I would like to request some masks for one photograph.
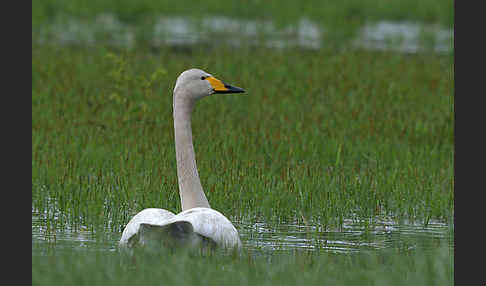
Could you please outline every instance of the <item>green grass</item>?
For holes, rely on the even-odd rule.
[[[451,285],[454,273],[452,244],[435,239],[399,241],[388,249],[362,250],[358,253],[334,254],[322,249],[315,251],[244,251],[240,257],[219,255],[204,257],[173,254],[143,257],[135,269],[121,265],[118,253],[113,251],[113,237],[117,237],[134,214],[147,207],[157,207],[180,212],[172,119],[172,91],[177,75],[191,67],[200,67],[227,82],[245,88],[246,94],[211,96],[198,103],[192,120],[196,155],[201,181],[211,206],[235,221],[263,221],[270,226],[282,223],[319,225],[322,230],[339,229],[345,218],[360,218],[365,227],[362,237],[366,239],[368,225],[373,231],[373,218],[385,215],[426,224],[431,219],[452,222],[454,212],[454,57],[426,53],[411,55],[388,52],[347,51],[339,45],[341,38],[349,39],[357,28],[370,21],[403,20],[452,26],[454,15],[453,2],[435,0],[391,1],[235,1],[222,4],[221,0],[193,1],[65,1],[50,0],[32,2],[33,39],[39,36],[40,27],[72,17],[88,21],[100,13],[113,13],[123,21],[134,25],[137,46],[130,51],[112,50],[99,46],[88,48],[66,48],[48,45],[32,45],[32,210],[47,242],[33,237],[32,285],[218,285]],[[146,49],[155,16],[178,15],[197,18],[210,15],[272,21],[277,25],[288,25],[306,17],[325,28],[326,48],[316,52],[289,49],[279,50],[222,47],[193,49]],[[81,241],[66,243],[62,232],[90,232],[95,238],[84,251]],[[313,232],[307,236],[319,238],[322,234]]]
[[[385,0],[372,0],[366,1],[352,0],[336,2],[331,0],[325,1],[306,1],[276,0],[226,1],[216,0],[196,1],[192,0],[168,1],[143,0],[139,1],[120,0],[102,1],[82,1],[76,0],[70,1],[49,0],[32,2],[32,12],[33,26],[47,22],[60,15],[72,15],[78,17],[88,18],[94,15],[107,12],[114,13],[126,22],[143,22],[152,16],[165,15],[188,15],[196,17],[203,15],[217,15],[240,18],[259,19],[271,19],[281,24],[286,24],[298,21],[301,17],[306,17],[323,25],[337,28],[367,21],[388,20],[410,20],[429,23],[439,23],[452,28],[454,21],[454,8],[453,1],[433,0],[397,0],[392,2]]]
[[[32,204],[34,209],[46,214],[54,225],[107,227],[120,232],[133,214],[147,207],[160,207],[176,212],[180,211],[173,140],[172,91],[176,77],[188,67],[200,67],[220,78],[248,90],[244,95],[225,95],[209,97],[198,103],[193,118],[193,128],[197,161],[201,180],[211,206],[230,217],[248,216],[287,220],[313,219],[325,226],[339,225],[343,218],[354,214],[363,217],[385,214],[427,222],[430,218],[450,220],[453,214],[453,153],[454,147],[453,64],[451,57],[387,53],[322,51],[311,54],[294,50],[278,51],[240,49],[236,52],[225,48],[179,53],[163,49],[154,54],[141,51],[119,53],[101,49],[86,50],[45,47],[32,47]]]
[[[298,252],[291,255],[275,254],[271,256],[255,256],[244,252],[241,256],[229,256],[215,255],[202,257],[177,254],[169,254],[158,256],[141,256],[136,267],[123,265],[117,253],[83,252],[67,251],[55,256],[32,256],[32,285],[376,285],[452,285],[454,273],[453,264],[453,253],[446,247],[439,247],[429,252],[421,250],[400,253],[393,251],[388,251],[354,254],[331,254],[326,252],[302,253]]]
[[[136,49],[140,47],[151,47],[160,36],[158,20],[162,17],[183,17],[196,33],[203,32],[204,26],[203,20],[215,16],[241,21],[242,25],[247,21],[275,28],[278,34],[288,34],[288,29],[293,30],[300,29],[301,20],[310,20],[313,26],[317,28],[322,39],[320,45],[344,50],[359,36],[363,27],[378,21],[416,22],[421,25],[420,46],[433,47],[436,41],[435,33],[429,32],[438,28],[453,29],[454,19],[454,10],[453,1],[431,0],[398,0],[394,1],[380,0],[361,1],[357,0],[345,1],[282,1],[278,0],[262,1],[258,0],[246,1],[224,1],[218,0],[196,1],[192,0],[168,1],[145,0],[139,1],[68,1],[49,0],[32,2],[32,42],[66,41],[72,44],[78,41],[84,45],[88,46],[95,42],[111,43],[115,45],[126,45]],[[271,36],[258,27],[256,39],[264,39]],[[216,32],[211,35],[213,44],[220,42],[221,33]],[[121,22],[109,24],[110,19]],[[69,29],[71,33],[61,33]],[[105,18],[101,15],[114,16]]]

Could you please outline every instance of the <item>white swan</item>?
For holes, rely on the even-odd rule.
[[[171,248],[177,246],[187,249],[192,249],[208,245],[215,245],[225,248],[241,248],[241,242],[237,230],[229,220],[221,213],[211,208],[205,195],[198,174],[192,140],[191,114],[196,101],[204,97],[217,93],[242,93],[243,89],[229,85],[217,79],[211,75],[199,69],[190,69],[183,72],[177,79],[173,94],[173,109],[178,182],[182,208],[182,212],[176,215],[169,211],[162,209],[152,208],[144,209],[133,217],[126,226],[119,243],[120,250],[125,254],[132,255],[134,248],[141,247],[151,250],[156,250],[164,247]]]

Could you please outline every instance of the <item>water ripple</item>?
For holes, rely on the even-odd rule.
[[[322,250],[339,253],[348,253],[366,250],[374,250],[390,248],[397,248],[409,250],[419,247],[426,248],[431,248],[441,244],[446,244],[453,250],[453,225],[433,220],[426,225],[417,223],[403,222],[399,223],[391,218],[387,217],[375,217],[372,224],[364,224],[370,219],[359,219],[355,218],[345,219],[341,227],[333,229],[327,229],[317,222],[308,225],[297,222],[293,223],[279,223],[273,224],[267,223],[262,220],[240,220],[232,219],[239,232],[244,248],[251,252],[296,251],[309,251]],[[49,220],[41,214],[33,212],[32,219],[32,247],[33,255],[44,255],[53,250],[58,251],[74,249],[85,251],[117,251],[117,245],[122,233],[106,230],[91,230],[85,226],[79,226],[74,229],[68,226],[57,228],[49,225]]]

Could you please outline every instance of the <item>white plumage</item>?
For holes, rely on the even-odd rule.
[[[177,79],[173,97],[175,141],[179,190],[182,208],[182,212],[176,215],[168,210],[153,208],[144,209],[133,217],[126,226],[119,243],[120,250],[125,254],[132,255],[134,250],[139,247],[150,250],[157,250],[161,248],[178,248],[191,249],[203,247],[208,245],[226,248],[241,248],[241,242],[237,230],[233,225],[224,215],[210,207],[202,188],[197,170],[192,140],[191,115],[195,102],[201,98],[216,93],[238,93],[245,92],[240,88],[231,86],[215,78],[211,75],[199,69],[191,69],[182,73]]]

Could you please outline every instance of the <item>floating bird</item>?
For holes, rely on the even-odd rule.
[[[227,249],[240,249],[241,243],[238,232],[229,219],[219,212],[211,208],[203,190],[198,174],[192,138],[191,115],[195,104],[200,98],[220,93],[243,93],[243,89],[228,84],[199,69],[190,69],[181,73],[177,79],[173,93],[173,110],[178,183],[182,210],[178,215],[164,209],[152,208],[144,209],[133,217],[126,226],[119,242],[119,248],[124,254],[133,255],[134,249],[141,247],[150,251],[159,250],[163,248],[176,249],[174,248],[193,249],[218,246]]]

